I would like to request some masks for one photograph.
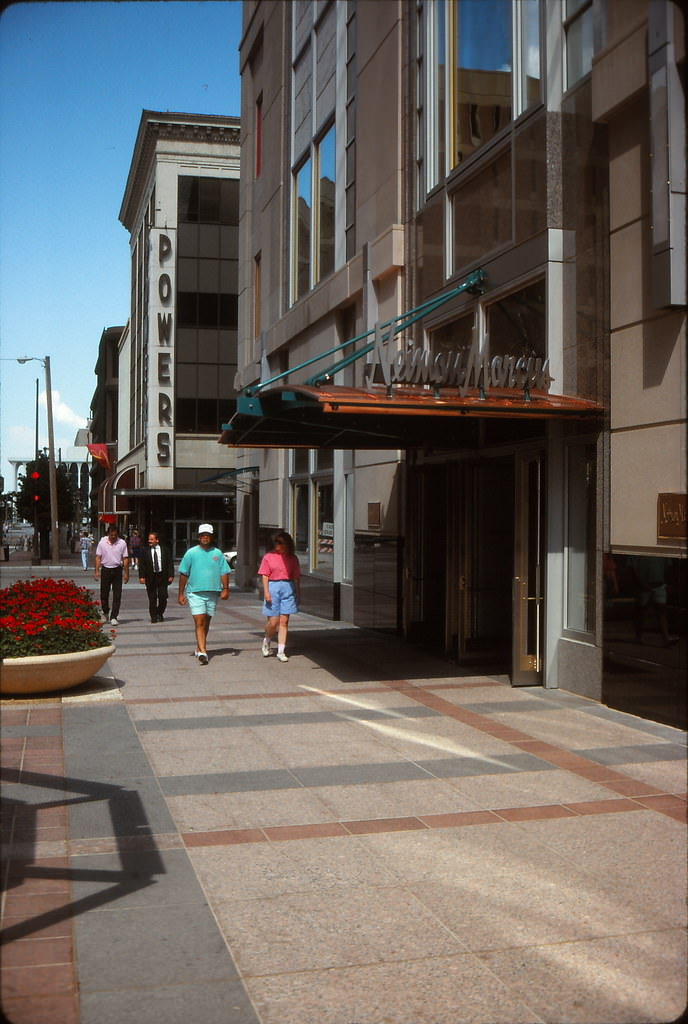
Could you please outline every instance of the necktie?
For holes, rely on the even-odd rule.
[[[154,572],[159,573],[160,569],[157,552],[157,549],[153,548],[153,562]]]

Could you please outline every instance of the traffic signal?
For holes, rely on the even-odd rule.
[[[41,500],[40,494],[37,492],[39,487],[39,483],[41,475],[37,470],[31,471],[30,477],[33,482],[32,489],[32,495],[33,501],[37,503]]]

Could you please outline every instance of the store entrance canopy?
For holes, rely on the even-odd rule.
[[[304,386],[276,387],[253,396],[240,396],[237,411],[228,424],[224,423],[220,443],[233,447],[321,447],[343,449],[403,449],[413,447],[453,448],[475,445],[477,437],[477,428],[481,420],[508,419],[514,423],[514,435],[519,434],[518,421],[563,418],[587,419],[599,417],[602,411],[598,404],[584,399],[516,389],[496,389],[483,396],[477,391],[462,395],[455,389],[396,388],[390,393],[383,385],[363,389],[338,386]]]
[[[510,420],[499,433],[517,439],[533,429],[531,421],[558,418],[599,418],[602,407],[585,399],[550,394],[549,361],[531,354],[490,356],[481,350],[476,331],[470,347],[435,352],[414,345],[408,337],[404,345],[392,342],[401,333],[461,293],[482,294],[486,286],[486,273],[478,268],[451,289],[327,351],[245,390],[237,401],[237,411],[228,424],[223,424],[220,443],[238,447],[318,447],[344,449],[403,449],[415,447],[451,448],[476,446],[481,420]],[[334,384],[337,375],[364,358],[363,387],[350,387]],[[300,384],[291,383],[305,368],[326,359],[335,361]]]

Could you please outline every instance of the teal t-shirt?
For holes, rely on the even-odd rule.
[[[207,591],[222,591],[221,576],[230,573],[230,569],[221,551],[216,547],[205,549],[200,544],[186,551],[179,565],[179,572],[188,578],[186,590],[192,593]]]

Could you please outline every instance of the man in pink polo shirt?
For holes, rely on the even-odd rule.
[[[118,527],[114,524],[109,524],[106,536],[100,540],[96,549],[95,562],[95,580],[100,579],[100,598],[102,611],[106,620],[110,615],[110,595],[112,592],[111,624],[117,625],[122,593],[122,582],[127,583],[129,578],[129,565],[128,550],[126,542],[118,536]]]

